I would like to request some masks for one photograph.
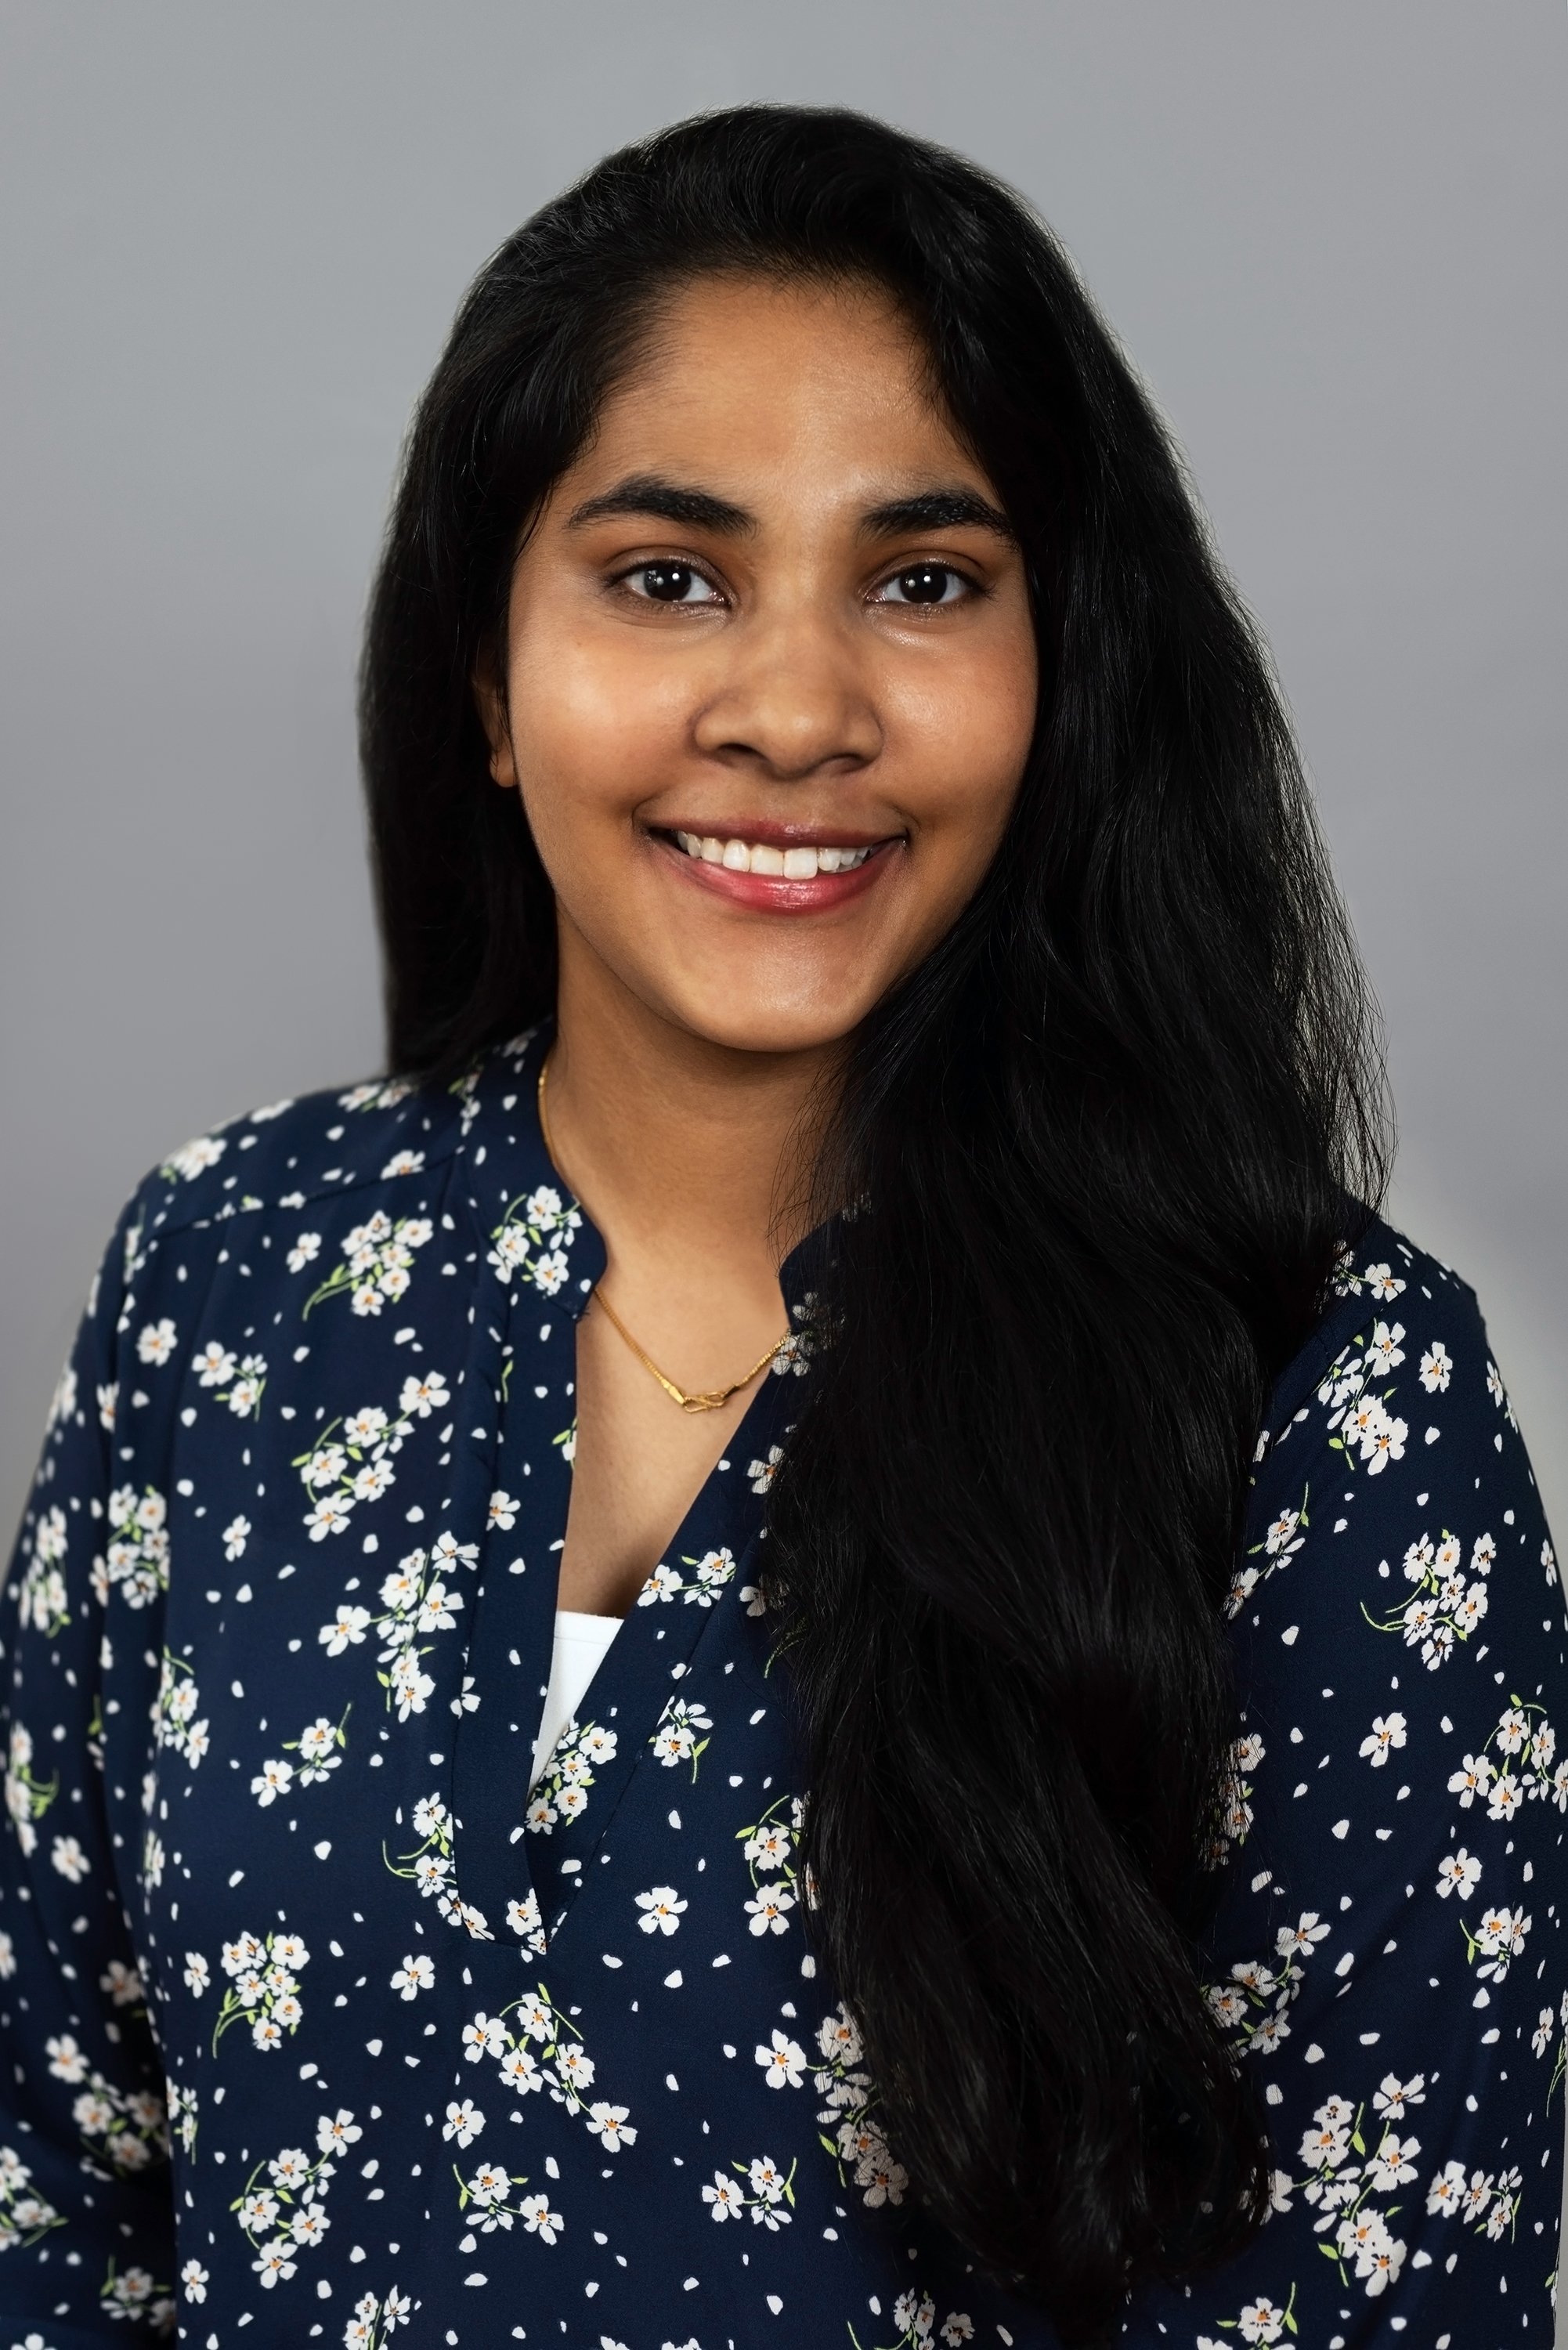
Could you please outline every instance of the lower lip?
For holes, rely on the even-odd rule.
[[[897,838],[877,845],[859,866],[848,871],[821,872],[810,879],[795,879],[737,870],[691,857],[675,844],[655,837],[655,842],[693,884],[747,910],[774,914],[805,914],[836,910],[866,894],[890,866],[890,852],[900,845]]]

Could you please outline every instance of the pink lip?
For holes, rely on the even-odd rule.
[[[691,883],[740,907],[774,914],[801,914],[835,910],[865,894],[889,867],[888,852],[900,844],[885,837],[874,843],[866,840],[774,825],[733,836],[782,847],[805,844],[871,847],[863,864],[848,872],[821,873],[805,880],[739,871],[690,857],[674,842],[656,838],[655,845]]]

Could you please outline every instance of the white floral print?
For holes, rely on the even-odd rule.
[[[576,1319],[604,1264],[603,1243],[549,1168],[533,1111],[542,1035],[489,1054],[448,1088],[383,1080],[225,1128],[143,1185],[115,1237],[51,1416],[5,1616],[6,1814],[0,1827],[0,2026],[35,2056],[0,2077],[0,2303],[45,2345],[190,2335],[481,2350],[513,2331],[647,2350],[790,2339],[888,2350],[999,2341],[1044,2350],[1043,2322],[964,2264],[910,2178],[859,2029],[815,1942],[807,1791],[770,1590],[766,1521],[820,1336],[794,1261],[783,1273],[792,1339],[646,1586],[534,1797],[555,1815],[528,1832],[528,1794],[570,1497]],[[1504,1386],[1463,1284],[1381,1224],[1341,1260],[1337,1296],[1267,1408],[1224,1625],[1236,1710],[1206,1852],[1199,1970],[1217,2028],[1253,2078],[1272,2144],[1273,2213],[1252,2244],[1210,2274],[1138,2287],[1125,2314],[1123,2350],[1367,2340],[1549,2341],[1568,2014],[1559,1892],[1568,1809],[1562,1586]]]

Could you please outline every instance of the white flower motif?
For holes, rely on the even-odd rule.
[[[644,1913],[638,1921],[640,1930],[648,1934],[658,1932],[670,1936],[676,1932],[689,1904],[670,1887],[658,1886],[636,1896],[637,1905]]]
[[[483,2210],[505,2199],[510,2182],[507,2173],[494,2165],[483,2164],[466,2184],[466,2190],[471,2199]]]
[[[1479,1756],[1466,1753],[1461,1766],[1451,1774],[1447,1783],[1449,1793],[1457,1794],[1461,1807],[1469,1808],[1478,1795],[1485,1795],[1494,1774],[1494,1765],[1485,1752]]]
[[[647,1607],[677,1597],[682,1587],[682,1579],[679,1570],[661,1561],[655,1565],[639,1591],[636,1604],[639,1607]]]
[[[1287,1508],[1268,1527],[1264,1540],[1265,1555],[1273,1557],[1292,1555],[1303,1546],[1304,1537],[1300,1536],[1301,1512],[1293,1508]]]
[[[721,2172],[715,2171],[712,2184],[702,2189],[702,2199],[710,2205],[711,2216],[715,2221],[722,2221],[732,2218],[738,2220],[743,2217],[745,2203],[744,2192],[737,2181],[727,2178]]]
[[[1439,1864],[1436,1889],[1439,1897],[1446,1898],[1456,1890],[1466,1899],[1480,1881],[1482,1871],[1481,1863],[1460,1846],[1458,1853],[1448,1856]]]
[[[764,2155],[751,2161],[748,2167],[748,2175],[753,2195],[767,2204],[776,2204],[784,2198],[786,2181],[771,2158]]]
[[[745,1859],[756,1868],[766,1871],[783,1867],[789,1860],[793,1848],[793,1838],[788,1828],[780,1822],[771,1822],[760,1826],[746,1842],[743,1850]]]
[[[396,1480],[395,1471],[384,1458],[365,1462],[356,1471],[352,1482],[353,1497],[357,1501],[373,1502],[379,1499]]]
[[[290,2222],[290,2231],[296,2242],[303,2246],[317,2244],[330,2224],[324,2208],[319,2202],[312,2202],[294,2215]]]
[[[1360,1745],[1359,1755],[1369,1760],[1374,1768],[1384,1767],[1391,1751],[1404,1748],[1407,1742],[1407,1721],[1403,1714],[1396,1711],[1385,1717],[1375,1717],[1371,1731]]]
[[[319,1486],[334,1484],[344,1476],[348,1466],[348,1455],[337,1444],[328,1444],[318,1448],[312,1453],[302,1473],[307,1485]]]
[[[1413,2074],[1407,2082],[1401,2083],[1397,2075],[1388,2073],[1382,2080],[1373,2100],[1375,2110],[1395,2120],[1402,2118],[1407,2106],[1423,2103],[1425,2099],[1425,2075],[1420,2074]]]
[[[1478,1968],[1478,1976],[1500,1982],[1507,1976],[1511,1960],[1521,1955],[1532,1920],[1521,1911],[1503,1907],[1486,1911],[1477,1928],[1474,1938],[1477,1950],[1487,1962]]]
[[[287,1793],[295,1774],[295,1766],[286,1761],[270,1761],[264,1763],[261,1771],[251,1782],[251,1792],[255,1794],[260,1807],[267,1807],[280,1795]]]
[[[161,1367],[170,1359],[177,1343],[177,1334],[174,1323],[165,1316],[157,1323],[145,1326],[138,1336],[137,1349],[140,1359],[150,1366]]]
[[[782,1886],[760,1887],[754,1897],[743,1905],[750,1920],[749,1930],[753,1936],[761,1937],[770,1932],[779,1936],[788,1929],[788,1914],[796,1905],[796,1895]]]
[[[413,1654],[405,1648],[392,1660],[389,1677],[390,1695],[396,1704],[399,1721],[406,1721],[411,1714],[422,1712],[436,1686],[433,1678],[422,1670]]]
[[[607,2149],[612,2151],[635,2141],[638,2134],[636,2128],[628,2125],[628,2107],[597,2101],[587,2108],[588,2125],[591,2134],[597,2137]]]
[[[390,1986],[398,1991],[404,2001],[414,2001],[420,1991],[432,1988],[434,1981],[434,1964],[429,1957],[420,1954],[405,1957],[390,1979]]]
[[[1333,2170],[1342,2161],[1348,2147],[1350,2132],[1348,2120],[1337,2118],[1326,2119],[1321,2111],[1313,2128],[1306,2133],[1301,2143],[1300,2158],[1310,2168]]]
[[[532,1278],[536,1287],[547,1297],[557,1294],[566,1280],[569,1270],[568,1259],[563,1250],[558,1248],[540,1254],[533,1263]]]
[[[1326,1937],[1330,1929],[1315,1911],[1303,1912],[1296,1926],[1279,1929],[1275,1939],[1275,1950],[1281,1957],[1308,1957],[1314,1946]]]
[[[76,1370],[68,1363],[61,1373],[52,1398],[47,1420],[47,1429],[50,1433],[71,1419],[76,1410],[78,1384]]]
[[[341,1534],[346,1528],[355,1504],[355,1497],[349,1494],[330,1494],[318,1498],[304,1521],[313,1542],[320,1542],[329,1534]]]
[[[410,1377],[404,1382],[400,1399],[400,1414],[405,1419],[413,1418],[427,1419],[432,1412],[445,1408],[450,1401],[450,1392],[441,1375],[437,1372],[427,1372],[421,1378]]]
[[[783,2032],[775,2028],[772,2033],[770,2046],[758,2045],[754,2052],[755,2061],[764,2068],[764,2078],[769,2087],[801,2086],[807,2060],[804,2050]]]
[[[463,2029],[461,2036],[465,2060],[476,2063],[486,2057],[496,2057],[503,2054],[507,2044],[507,2034],[504,2023],[482,2011]]]
[[[773,1445],[769,1449],[765,1459],[753,1459],[748,1465],[746,1472],[753,1493],[762,1495],[769,1492],[784,1458],[783,1447]]]
[[[542,2091],[545,2081],[545,2072],[530,2049],[517,2047],[509,2050],[501,2060],[499,2069],[504,2080],[514,2092],[520,2095]]]
[[[164,1170],[189,1181],[217,1163],[227,1149],[226,1138],[215,1136],[202,1136],[192,1140],[171,1153],[164,1164]]]
[[[544,2193],[524,2197],[518,2208],[529,2233],[536,2233],[547,2244],[553,2245],[564,2230],[565,2220],[551,2209]]]
[[[1361,1432],[1361,1458],[1369,1476],[1380,1473],[1389,1463],[1402,1460],[1408,1430],[1406,1421],[1389,1415],[1379,1403],[1373,1424]]]
[[[563,2081],[571,2093],[579,2094],[592,2084],[597,2068],[579,2043],[558,2043],[556,2053],[556,2063]]]
[[[57,1835],[53,1840],[51,1850],[51,1863],[54,1868],[72,1884],[79,1884],[90,1872],[90,1862],[79,1841],[73,1835]]]
[[[1451,1604],[1456,1628],[1460,1637],[1468,1637],[1477,1627],[1487,1613],[1490,1602],[1489,1588],[1484,1582],[1477,1581],[1459,1598]]]
[[[212,1341],[193,1357],[192,1366],[203,1389],[226,1387],[234,1376],[238,1367],[237,1357],[217,1341]]]
[[[348,1646],[362,1643],[372,1619],[369,1611],[358,1605],[346,1605],[341,1607],[333,1622],[319,1628],[318,1639],[326,1647],[327,1655],[332,1658],[342,1654]]]
[[[1387,2194],[1414,2186],[1418,2176],[1414,2158],[1419,2151],[1419,2140],[1412,2137],[1402,2139],[1389,2135],[1370,2157],[1370,2176],[1376,2191]]]
[[[73,2086],[84,2081],[88,2073],[88,2060],[73,2036],[67,2033],[47,2038],[45,2043],[50,2074]]]

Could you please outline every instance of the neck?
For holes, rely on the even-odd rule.
[[[830,1052],[749,1053],[712,1043],[670,1023],[634,996],[572,937],[564,920],[556,1034],[549,1062],[548,1110],[557,1167],[604,1236],[612,1267],[661,1269],[709,1289],[775,1292],[776,1267],[805,1231],[807,1219],[799,1139],[814,1093],[830,1067]]]

